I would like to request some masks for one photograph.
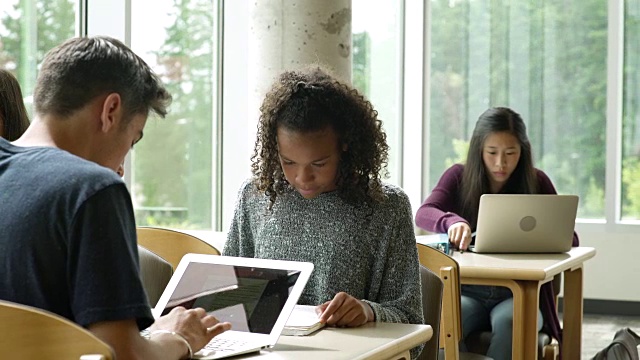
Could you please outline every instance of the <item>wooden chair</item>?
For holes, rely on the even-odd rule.
[[[142,246],[138,246],[140,273],[140,277],[149,301],[150,306],[154,308],[173,274],[173,268],[171,264],[159,256]]]
[[[439,346],[443,350],[442,357],[446,360],[457,360],[461,359],[476,360],[491,359],[482,355],[470,353],[461,353],[459,350],[459,345],[462,334],[459,269],[458,263],[452,258],[438,250],[423,244],[416,244],[418,249],[419,258],[420,264],[439,276],[443,282],[442,311],[439,333],[440,333]]]
[[[443,282],[438,275],[420,264],[420,272],[422,295],[422,300],[424,323],[432,326],[433,331],[433,335],[429,341],[424,346],[418,360],[437,360],[439,357],[439,347],[440,327],[442,308]]]
[[[50,359],[113,360],[115,356],[111,347],[87,330],[67,319],[47,311],[24,305],[6,301],[0,301],[0,351],[12,359]]]
[[[138,245],[142,246],[164,259],[172,265],[174,270],[178,265],[183,256],[188,253],[192,253],[216,255],[220,255],[220,251],[213,246],[203,240],[191,235],[177,231],[163,228],[149,227],[138,227],[137,230]]]

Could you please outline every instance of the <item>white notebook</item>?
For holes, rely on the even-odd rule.
[[[316,306],[308,305],[296,305],[288,319],[281,335],[296,336],[303,336],[308,335],[322,328],[325,324],[320,322],[318,315],[315,310]]]

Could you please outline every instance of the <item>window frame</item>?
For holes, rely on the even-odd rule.
[[[430,98],[428,85],[430,69],[429,56],[431,35],[429,30],[430,2],[404,2],[402,71],[402,126],[400,140],[401,152],[398,179],[410,198],[414,213],[435,184],[428,184],[429,150],[422,140],[427,139],[431,119],[428,111]],[[624,38],[624,0],[608,0],[608,19],[606,131],[605,208],[604,219],[577,219],[577,227],[588,232],[630,233],[638,230],[639,220],[621,220],[622,129]],[[236,197],[224,194],[235,194],[243,179],[250,174],[248,166],[253,143],[249,137],[251,125],[247,119],[247,127],[237,135],[249,148],[232,157],[228,152],[231,146],[238,143],[222,131],[229,130],[229,116],[248,117],[246,110],[232,104],[241,103],[241,92],[249,89],[241,79],[233,82],[240,87],[231,91],[229,81],[219,81],[220,91],[215,110],[221,120],[214,126],[219,145],[214,153],[214,189],[213,230],[218,231],[225,229],[230,222],[232,205]],[[79,33],[88,35],[97,34],[110,35],[130,44],[131,19],[130,8],[131,0],[80,0]],[[217,31],[219,49],[217,68],[223,79],[230,79],[231,71],[248,62],[241,59],[246,46],[247,31],[232,32],[240,29],[243,23],[225,22],[224,19],[240,6],[217,0],[220,19]],[[131,165],[127,156],[126,173],[130,173]],[[129,186],[131,179],[125,175],[125,180]],[[108,24],[99,19],[110,19]],[[237,47],[231,50],[227,47],[232,45]],[[224,173],[224,180],[219,176]]]
[[[628,233],[637,231],[640,221],[621,219],[622,140],[623,72],[624,50],[624,0],[608,0],[607,78],[606,133],[605,206],[604,219],[576,219],[577,227],[587,232]],[[427,139],[431,121],[429,111],[429,97],[430,67],[429,61],[430,45],[430,35],[429,23],[430,13],[429,2],[425,2],[424,16],[419,18],[420,10],[414,4],[406,6],[405,42],[409,43],[411,34],[424,32],[424,42],[411,42],[412,45],[404,50],[412,53],[405,62],[405,121],[408,126],[404,129],[405,137],[405,145],[404,164],[415,164],[404,168],[403,179],[413,179],[420,177],[423,186],[420,193],[414,181],[407,182],[405,189],[409,195],[415,212],[421,203],[429,194],[435,184],[429,184],[429,162],[430,156],[428,146],[423,146],[422,159],[417,157],[409,144],[416,142],[416,134],[421,133],[420,143]],[[416,82],[418,67],[410,64],[420,55],[424,70],[422,88],[424,101],[421,105],[411,97],[410,93],[421,87]],[[406,117],[406,115],[423,113],[423,124],[411,124],[410,120],[416,116]],[[412,46],[416,43],[422,46]]]

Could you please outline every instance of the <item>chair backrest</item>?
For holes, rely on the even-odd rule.
[[[423,244],[417,244],[420,264],[439,276],[443,283],[442,310],[440,329],[440,347],[444,349],[445,359],[459,359],[460,355],[458,346],[461,338],[461,317],[459,270],[459,265],[454,259],[438,250]]]
[[[0,348],[0,352],[14,359],[76,359],[113,360],[115,356],[111,347],[87,330],[65,318],[49,312],[29,306],[6,301],[0,301]]]
[[[173,268],[171,264],[159,256],[144,247],[139,245],[138,250],[140,262],[140,277],[148,298],[150,306],[154,308],[173,274]]]
[[[439,340],[442,306],[443,282],[438,275],[420,264],[420,273],[422,293],[422,299],[423,313],[425,324],[431,325],[433,330],[433,335],[430,340],[426,343],[418,359],[419,360],[437,360],[439,356]]]
[[[216,255],[220,255],[220,251],[210,244],[201,239],[191,235],[177,231],[163,228],[149,227],[138,227],[137,232],[138,244],[158,255],[170,263],[175,269],[184,255],[188,253],[192,253]]]

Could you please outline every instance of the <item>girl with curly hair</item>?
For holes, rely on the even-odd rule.
[[[557,194],[556,190],[548,176],[533,165],[531,145],[526,132],[526,125],[518,113],[507,107],[495,107],[487,110],[479,117],[472,135],[465,165],[456,164],[446,170],[435,187],[416,213],[416,225],[431,232],[447,233],[452,246],[465,251],[472,242],[472,233],[476,227],[481,195],[486,193],[503,194]],[[475,331],[491,329],[493,335],[486,355],[494,359],[510,359],[512,354],[513,298],[510,290],[503,287],[490,286],[462,285],[461,300],[463,340]],[[555,299],[552,282],[542,285],[538,318],[538,331],[545,325],[546,331],[560,342],[562,333],[555,308]],[[573,246],[578,246],[578,236],[574,233]]]
[[[407,197],[400,188],[381,182],[381,173],[386,172],[388,146],[381,122],[371,104],[353,88],[337,80],[321,68],[315,67],[297,71],[287,71],[281,74],[268,93],[262,105],[252,164],[253,177],[244,184],[240,191],[233,220],[223,254],[227,255],[314,262],[314,272],[300,300],[302,304],[317,305],[320,321],[332,326],[356,327],[372,321],[414,323],[423,323],[418,260],[410,204]]]

